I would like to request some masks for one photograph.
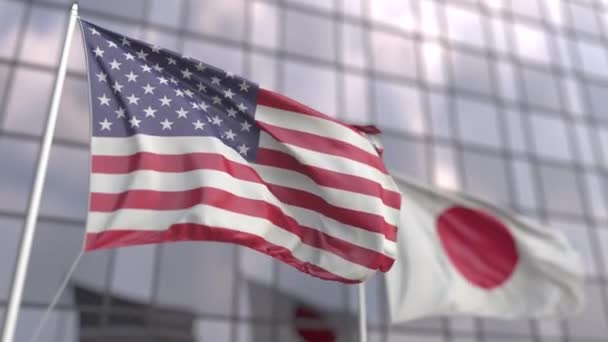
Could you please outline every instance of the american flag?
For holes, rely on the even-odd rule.
[[[395,260],[396,233],[400,207],[400,195],[373,145],[357,130],[284,96],[261,88],[253,82],[199,61],[110,31],[81,19],[87,59],[92,109],[92,169],[86,244],[86,250],[141,244],[191,240],[229,242],[244,245],[283,261],[303,272],[320,278],[350,283],[361,282],[378,270],[386,272]]]

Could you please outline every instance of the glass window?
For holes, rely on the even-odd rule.
[[[486,102],[481,102],[461,97],[457,99],[458,121],[458,128],[459,138],[466,143],[478,144],[498,149],[501,145],[498,127],[498,115],[495,107]]]
[[[541,18],[541,12],[540,5],[538,0],[511,0],[511,10],[516,14],[531,17],[537,18]]]
[[[279,33],[278,22],[278,16],[279,12],[277,7],[268,3],[258,2],[253,2],[252,7],[252,31],[250,34],[252,41],[254,45],[260,45],[272,48],[276,48],[278,44],[278,37]]]
[[[342,8],[345,14],[351,15],[356,17],[360,17],[362,14],[363,7],[362,0],[342,0],[341,8]]]
[[[486,336],[492,336],[496,334],[511,334],[516,331],[518,335],[524,335],[531,336],[531,326],[528,320],[521,319],[509,321],[507,320],[493,319],[487,318],[483,319],[482,326]],[[517,339],[517,341],[529,341],[529,339],[520,338],[522,339]],[[510,338],[504,341],[514,341]]]
[[[234,322],[228,321],[224,321],[210,320],[200,319],[195,322],[195,334],[197,337],[197,341],[229,341],[231,334],[231,325]]]
[[[557,82],[554,76],[548,72],[522,67],[524,83],[524,89],[526,93],[526,99],[529,104],[558,111],[560,110],[560,99],[558,95]]]
[[[514,29],[516,41],[516,49],[517,55],[521,58],[528,59],[539,62],[549,64],[551,60],[548,48],[548,39],[546,33],[542,28],[534,26],[521,24],[522,23],[514,23]]]
[[[76,29],[73,34],[71,44],[70,50],[68,58],[68,72],[74,72],[84,74],[86,74],[86,65],[83,42],[82,39],[82,34],[80,29]]]
[[[34,63],[46,65],[54,65],[58,63],[65,34],[68,12],[61,10],[52,10],[44,8],[33,7],[25,31],[25,35],[20,56],[21,60]]]
[[[0,300],[5,300],[8,298],[16,259],[17,258],[18,248],[20,242],[23,222],[20,220],[4,218],[0,218],[0,234],[2,234],[2,239],[0,239]]]
[[[411,78],[416,78],[417,73],[416,66],[416,60],[415,46],[412,40],[386,33],[376,31],[372,33],[372,50],[374,63],[373,67],[377,71],[393,75],[398,75]]]
[[[1,64],[0,65],[0,105],[4,104],[3,103],[3,95],[6,89],[9,73],[10,70],[8,66]],[[4,114],[0,114],[0,118],[4,116]]]
[[[502,61],[497,61],[498,76],[500,84],[500,95],[505,99],[513,101],[518,101],[519,98],[517,92],[517,88],[514,73],[513,65]]]
[[[115,295],[124,296],[146,302],[150,301],[152,295],[154,265],[157,263],[156,256],[161,254],[156,253],[157,248],[163,248],[158,245],[144,245],[142,246],[134,246],[126,248],[117,249],[114,257],[112,277],[110,289]]]
[[[508,190],[505,171],[507,166],[504,160],[493,155],[487,155],[469,151],[464,151],[465,178],[465,190],[479,197],[484,198],[497,205],[506,206],[510,204],[508,194]]]
[[[511,164],[513,177],[516,185],[515,194],[518,206],[519,207],[527,209],[536,210],[537,208],[538,200],[536,192],[536,188],[533,176],[532,166],[529,162],[521,160],[514,160]]]
[[[441,44],[434,42],[427,41],[421,44],[422,53],[423,59],[422,63],[424,67],[424,75],[428,83],[436,84],[444,87],[446,83],[445,56],[445,52]]]
[[[16,328],[14,341],[28,341],[31,337],[33,332],[37,327],[42,319],[45,312],[42,308],[34,308],[25,306],[20,310],[18,323]],[[51,336],[55,337],[58,335],[59,325],[59,319],[63,313],[56,311],[52,311],[49,315],[48,320],[41,330],[40,335],[47,337]]]
[[[566,5],[564,2],[551,0],[544,0],[544,5],[548,12],[548,19],[550,23],[556,26],[562,26],[566,20],[567,14],[565,9]]]
[[[547,115],[535,114],[531,116],[531,121],[534,134],[533,135],[534,142],[536,152],[538,156],[553,158],[568,161],[572,159],[569,142],[566,124],[562,119],[550,117]]]
[[[87,202],[89,174],[89,154],[87,150],[71,148],[60,146],[55,146],[52,151],[47,174],[47,180],[45,184],[40,212],[50,215],[78,219],[82,219],[86,216],[87,208]]]
[[[600,160],[595,160],[591,143],[591,132],[589,128],[586,124],[580,123],[574,123],[575,135],[577,141],[578,151],[576,157],[578,162],[590,165],[598,165]]]
[[[336,75],[333,69],[292,62],[287,62],[284,75],[285,93],[289,96],[328,115],[332,116],[336,116]]]
[[[453,148],[451,148],[439,145],[435,145],[433,148],[433,155],[434,159],[433,168],[433,178],[434,184],[442,188],[453,190],[458,190],[461,188],[459,179],[458,170],[455,153]]]
[[[244,9],[243,11],[244,0],[237,0],[233,1],[188,1],[190,7],[188,13],[187,28],[192,31],[239,41],[243,39]]]
[[[595,76],[608,77],[608,60],[603,47],[598,43],[587,41],[581,41],[583,40],[577,42],[577,46],[582,63],[583,64],[577,66],[580,70],[591,76]]]
[[[575,30],[595,35],[600,35],[600,29],[598,23],[598,19],[595,13],[596,9],[589,6],[585,6],[573,3],[568,3],[569,8],[571,12],[569,17],[573,22],[569,25],[575,29]]]
[[[407,31],[411,31],[418,27],[416,16],[413,14],[412,9],[411,2],[402,0],[387,0],[385,1],[370,1],[371,16],[373,20],[398,27]]]
[[[420,29],[425,36],[430,37],[438,37],[441,30],[441,27],[439,21],[439,14],[436,2],[431,0],[422,0],[420,3],[420,12],[421,14]]]
[[[446,97],[443,93],[438,93],[430,92],[428,93],[430,105],[432,134],[437,137],[448,138],[452,137],[451,131],[451,127],[450,122],[453,117],[449,115],[447,105],[448,107],[448,101]]]
[[[505,113],[508,130],[508,134],[509,148],[513,151],[523,153],[528,153],[529,150],[526,138],[523,129],[523,114],[517,111],[507,110]]]
[[[420,141],[415,141],[398,138],[392,135],[385,134],[383,138],[384,146],[384,159],[389,169],[398,173],[421,180],[426,181],[428,176],[428,155],[427,150],[428,146],[424,143]]]
[[[145,29],[143,32],[143,40],[151,44],[155,44],[161,47],[182,53],[183,53],[183,39],[165,30],[160,30],[152,28],[153,29]],[[199,60],[202,56],[190,56]]]
[[[12,86],[8,99],[7,108],[5,115],[4,127],[10,130],[35,134],[40,134],[43,128],[48,112],[54,79],[53,75],[50,73],[23,68],[18,68],[15,73],[15,77]],[[36,101],[31,101],[31,99],[36,99]]]
[[[4,57],[8,58],[14,56],[18,38],[21,22],[23,20],[24,8],[24,4],[20,2],[4,1],[0,3],[0,21],[3,25],[0,25],[0,57]]]
[[[149,14],[149,21],[153,23],[159,24],[164,26],[168,26],[178,28],[182,22],[182,17],[184,2],[186,1],[182,0],[172,1],[170,2],[162,0],[153,0],[149,2],[148,8]]]
[[[596,173],[586,172],[584,179],[587,190],[587,194],[589,198],[588,202],[591,208],[591,214],[597,219],[606,219],[608,216],[608,212],[606,204],[604,195],[604,191],[606,187],[604,180]]]
[[[341,27],[342,31],[342,49],[341,54],[342,62],[347,65],[359,68],[365,68],[367,64],[366,57],[366,50],[365,39],[366,35],[365,32],[361,26],[348,23],[344,23]]]
[[[243,247],[237,247],[239,250],[239,269],[241,273],[241,277],[239,294],[239,306],[238,313],[239,317],[262,317],[271,318],[274,313],[272,305],[268,304],[273,302],[276,295],[274,284],[274,262],[272,258],[262,253]],[[260,303],[269,303],[264,305]]]
[[[68,76],[65,81],[63,93],[59,111],[56,132],[57,136],[73,141],[88,143],[89,139],[89,113],[90,109],[89,102],[89,93],[86,79],[72,77]]]
[[[584,111],[583,110],[582,100],[580,95],[579,86],[577,82],[571,78],[566,78],[562,79],[563,84],[566,91],[568,111],[576,115],[582,115]]]
[[[292,3],[297,4],[306,5],[306,7],[315,7],[326,10],[330,11],[334,9],[334,1],[330,0],[287,0],[288,3]]]
[[[97,1],[85,2],[81,7],[81,8],[95,11],[129,18],[130,19],[142,20],[144,12],[144,0],[127,1],[121,0],[108,0],[106,1]]]
[[[600,146],[600,150],[602,154],[602,160],[604,164],[604,167],[608,167],[608,132],[606,129],[597,127],[599,128],[596,128],[599,138]]]
[[[289,10],[286,13],[286,38],[286,50],[293,53],[334,61],[334,32],[333,23],[329,20],[325,18],[317,16]]]
[[[407,342],[411,341],[428,342],[442,342],[445,340],[441,337],[436,337],[421,335],[406,334],[402,332],[391,332],[388,336],[388,342]]]
[[[556,41],[558,49],[558,55],[559,57],[557,62],[559,66],[567,70],[571,70],[575,64],[579,64],[573,62],[573,54],[575,54],[575,51],[572,51],[571,47],[574,47],[574,44],[561,35],[556,35],[552,38]]]
[[[445,6],[447,20],[448,38],[457,42],[471,45],[482,48],[485,47],[485,43],[483,33],[485,29],[482,24],[482,18],[479,13],[474,12],[467,9],[449,5]]]
[[[582,211],[580,194],[576,179],[578,177],[573,170],[565,167],[553,167],[546,165],[540,165],[540,176],[544,191],[544,197],[546,208],[551,212],[562,213],[576,215],[582,215]]]
[[[238,75],[242,74],[243,58],[243,52],[242,50],[214,44],[213,43],[199,40],[191,40],[189,39],[185,41],[184,50],[184,54],[188,56],[196,56],[197,59],[226,71],[230,71]]]
[[[591,114],[595,117],[602,120],[608,120],[608,111],[605,109],[608,108],[608,87],[603,86],[598,83],[586,82],[587,89],[589,96],[590,102],[590,106]]]
[[[371,122],[370,111],[368,96],[369,92],[368,79],[362,76],[353,74],[344,74],[344,105],[343,112],[338,113],[340,119],[353,123],[359,123],[366,124]]]
[[[2,189],[2,196],[0,196],[0,208],[10,211],[25,212],[26,207],[26,203],[29,197],[38,149],[37,143],[16,141],[8,138],[0,137],[0,156],[2,156],[2,163],[0,163],[0,189]]]
[[[494,49],[500,52],[507,53],[511,52],[509,47],[507,29],[510,26],[507,26],[504,20],[497,18],[492,18],[490,22],[491,22],[493,31],[493,39]]]
[[[402,84],[382,81],[377,81],[375,88],[376,99],[375,103],[376,105],[377,121],[380,126],[392,130],[397,130],[419,135],[425,134],[427,131],[426,119],[423,112],[420,93],[418,88]]]
[[[485,57],[478,55],[471,54],[467,52],[453,50],[451,53],[452,57],[453,82],[454,87],[465,90],[471,91],[482,94],[490,95],[492,90],[489,73],[490,69],[488,61]]]
[[[252,53],[250,56],[249,66],[250,64],[250,74],[246,76],[249,77],[252,81],[257,83],[264,88],[278,90],[276,87],[276,83],[277,79],[276,74],[278,64],[275,58],[260,54]]]
[[[577,340],[577,339],[590,338],[602,339],[608,336],[608,317],[606,317],[605,300],[601,294],[601,290],[597,284],[587,283],[586,286],[586,305],[582,313],[570,319],[568,323],[569,332],[572,339]]]
[[[604,270],[601,271],[605,274],[603,275],[608,275],[608,230],[604,229],[598,229],[597,228],[596,233],[599,239],[598,240],[599,246],[603,256],[603,260]]]

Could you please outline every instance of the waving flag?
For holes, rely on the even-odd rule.
[[[503,318],[565,316],[579,312],[583,303],[583,275],[580,258],[570,246],[563,235],[544,227],[540,227],[521,220],[511,213],[478,199],[466,195],[430,188],[394,174],[396,181],[407,202],[403,204],[400,223],[398,252],[399,256],[394,266],[386,276],[389,303],[393,322],[404,321],[431,315],[450,314],[467,314]]]
[[[86,250],[150,243],[189,240],[201,240],[237,243],[270,255],[316,277],[350,283],[362,281],[378,270],[387,271],[393,263],[400,205],[400,195],[373,145],[355,129],[279,94],[260,88],[252,82],[199,61],[115,33],[85,21],[81,21],[87,57],[92,107],[92,170],[86,244]]]

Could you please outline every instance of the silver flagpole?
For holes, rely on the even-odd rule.
[[[359,342],[367,342],[367,330],[366,307],[366,298],[365,287],[364,282],[358,285],[359,319]]]
[[[36,225],[47,169],[50,151],[54,134],[56,123],[67,67],[68,58],[73,34],[78,14],[78,4],[76,1],[72,7],[59,67],[56,80],[50,109],[46,124],[46,127],[37,163],[37,168],[32,190],[18,257],[10,294],[10,299],[5,318],[2,337],[2,342],[13,342],[28,266]]]

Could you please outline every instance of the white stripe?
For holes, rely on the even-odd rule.
[[[93,233],[105,231],[108,226],[118,229],[123,229],[148,231],[152,230],[161,231],[176,223],[189,223],[200,224],[215,227],[224,227],[228,229],[256,235],[271,243],[289,249],[298,260],[314,264],[342,277],[350,279],[364,279],[374,273],[374,271],[344,259],[334,254],[302,243],[299,237],[276,226],[264,219],[236,213],[218,208],[205,205],[199,205],[185,210],[169,211],[162,211],[125,209],[110,213],[89,212],[87,231]]]
[[[324,199],[330,204],[340,207],[367,213],[371,214],[382,215],[387,223],[394,225],[398,224],[399,210],[386,206],[381,199],[377,197],[350,191],[321,186],[316,183],[310,178],[298,172],[276,167],[260,165],[254,165],[254,168],[265,182],[308,192],[316,195]]]
[[[366,138],[351,129],[332,121],[294,112],[271,107],[258,105],[256,109],[255,116],[256,121],[266,123],[280,127],[309,133],[346,142],[366,151],[373,154],[377,154],[374,148]]]
[[[182,191],[204,187],[210,187],[229,192],[237,196],[249,199],[264,201],[277,207],[286,215],[293,218],[300,225],[309,227],[355,245],[380,252],[386,250],[389,256],[394,257],[395,243],[386,239],[382,234],[372,232],[339,222],[314,211],[286,204],[278,200],[263,184],[237,179],[222,171],[210,170],[199,170],[180,173],[166,173],[149,170],[140,170],[125,174],[104,174],[92,173],[91,178],[90,191],[96,193],[110,193],[117,194],[129,190],[143,189],[157,191]]]
[[[260,136],[260,148],[264,148],[281,152],[286,153],[294,157],[303,164],[360,177],[368,179],[379,183],[385,189],[395,191],[396,187],[389,175],[383,173],[377,169],[368,165],[348,158],[327,154],[288,144],[279,142],[263,131]]]

